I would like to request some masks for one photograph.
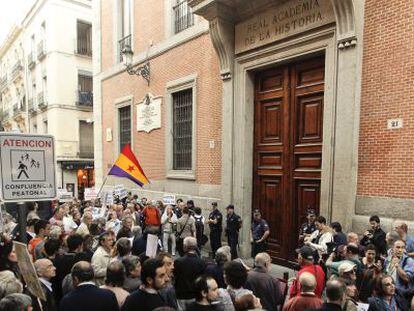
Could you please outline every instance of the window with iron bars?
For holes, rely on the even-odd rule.
[[[78,21],[77,22],[77,53],[81,55],[93,56],[92,55],[92,25],[84,22]]]
[[[173,104],[173,170],[192,170],[192,128],[193,92],[191,88],[186,90],[180,91],[172,94]]]
[[[128,105],[119,109],[119,141],[120,145],[119,146],[121,151],[126,144],[131,143],[131,106]]]
[[[188,5],[187,0],[178,0],[176,5],[173,7],[174,15],[175,34],[176,34],[194,25],[194,16],[191,9]]]
[[[88,106],[93,106],[93,83],[92,76],[80,74],[78,74],[78,103],[79,105]]]

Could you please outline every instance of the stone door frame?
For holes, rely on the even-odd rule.
[[[340,221],[346,230],[350,227],[355,210],[357,175],[359,116],[362,52],[362,40],[364,5],[363,1],[345,0],[331,0],[336,20],[335,27],[309,33],[284,42],[246,52],[239,56],[234,54],[234,26],[242,17],[236,15],[240,7],[248,5],[249,0],[241,0],[237,2],[214,0],[189,0],[189,5],[193,8],[193,12],[209,20],[211,38],[220,61],[221,77],[223,81],[222,134],[222,204],[234,203],[238,212],[243,216],[244,222],[240,244],[243,256],[249,254],[249,234],[252,196],[253,118],[253,108],[254,82],[252,78],[252,71],[296,59],[301,56],[324,51],[326,56],[325,70],[326,76],[324,115],[323,153],[320,212],[329,220]],[[257,14],[270,3],[265,0],[255,0]]]

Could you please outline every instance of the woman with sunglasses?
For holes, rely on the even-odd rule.
[[[375,291],[377,295],[368,299],[369,305],[369,311],[404,311],[409,310],[408,302],[403,298],[396,289],[392,276],[382,274],[377,277],[376,282]]]

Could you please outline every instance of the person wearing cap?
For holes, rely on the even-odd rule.
[[[254,259],[257,254],[267,251],[267,239],[270,233],[270,229],[266,220],[262,219],[260,210],[256,209],[253,213],[253,219],[251,227],[250,236],[251,242],[252,244],[251,255]]]
[[[223,217],[217,206],[217,202],[212,202],[211,204],[212,210],[208,217],[207,223],[209,224],[210,232],[210,243],[212,251],[213,257],[214,258],[217,250],[221,247],[222,222]]]
[[[228,245],[229,245],[231,249],[232,259],[238,258],[237,248],[239,231],[242,225],[242,221],[241,217],[234,212],[234,206],[229,204],[226,208],[227,211],[226,232],[225,232],[228,239]]]
[[[307,215],[306,217],[307,221],[301,225],[299,232],[299,244],[302,245],[305,237],[306,237],[310,236],[313,232],[317,230],[316,227],[315,223],[316,217],[315,211],[312,209],[308,209],[307,211]]]
[[[315,290],[315,295],[320,298],[321,298],[325,284],[325,273],[321,267],[321,266],[314,264],[313,249],[308,246],[303,246],[297,250],[298,256],[298,262],[301,267],[296,278],[293,282],[290,289],[289,293],[291,298],[301,293],[301,288],[299,280],[302,273],[307,272],[311,273],[315,278],[317,284]]]
[[[350,270],[355,270],[354,277],[352,277],[358,286],[358,288],[362,279],[363,270],[363,266],[359,258],[359,250],[357,246],[353,243],[349,243],[345,249],[345,259],[338,261],[334,261],[336,257],[336,253],[334,252],[331,253],[326,262],[326,266],[328,267],[330,272],[334,275],[338,275],[342,277],[347,278],[346,276],[341,275],[340,267],[344,264],[348,264],[342,268],[342,272],[351,273],[353,272]]]

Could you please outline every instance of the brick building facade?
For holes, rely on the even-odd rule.
[[[292,258],[296,236],[285,234],[302,223],[307,208],[315,208],[329,220],[339,221],[347,228],[363,231],[369,214],[378,214],[384,218],[384,225],[389,229],[396,217],[414,221],[412,181],[409,177],[413,167],[410,152],[412,132],[412,59],[410,55],[414,42],[412,5],[408,3],[346,0],[298,0],[278,1],[258,0],[214,1],[209,0],[166,1],[95,1],[94,48],[101,57],[94,59],[95,119],[95,163],[97,184],[101,183],[120,150],[122,143],[129,140],[152,184],[138,190],[126,182],[109,178],[107,184],[125,183],[140,195],[158,199],[168,192],[184,198],[191,198],[206,211],[209,201],[218,200],[223,211],[226,204],[233,203],[245,220],[240,242],[243,254],[248,254],[251,207],[260,208],[272,227],[272,232],[269,242],[272,256],[280,263]],[[150,131],[143,130],[138,109],[161,101],[161,124]],[[149,84],[142,76],[129,75],[119,56],[126,43],[134,51],[133,62],[135,68],[150,64]],[[388,124],[402,123],[403,128],[389,129]],[[182,111],[189,119],[184,118],[176,111]],[[190,128],[180,133],[184,124]],[[191,114],[186,110],[191,105]]]

